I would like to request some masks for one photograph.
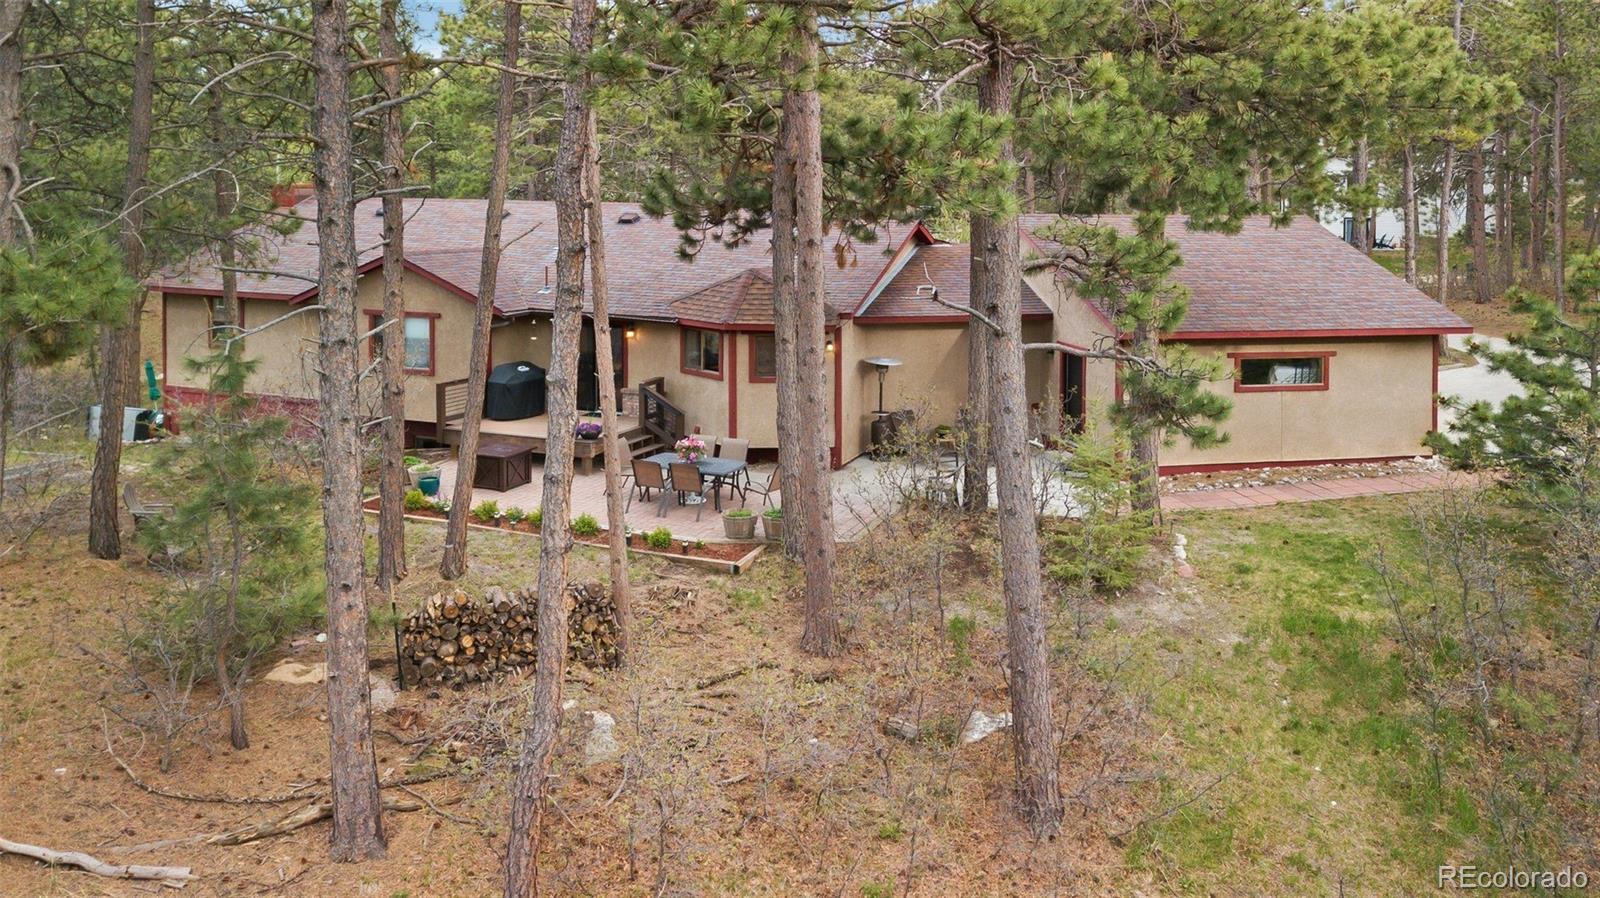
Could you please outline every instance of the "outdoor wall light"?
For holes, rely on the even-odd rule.
[[[625,338],[629,340],[635,339],[636,335],[636,330],[631,327],[625,329]]]
[[[829,337],[826,342],[826,351],[830,352],[834,350],[835,346],[833,338]]]

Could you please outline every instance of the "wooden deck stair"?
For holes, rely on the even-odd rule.
[[[620,435],[627,445],[629,458],[638,458],[661,452],[668,448],[657,437],[640,425],[624,432]]]

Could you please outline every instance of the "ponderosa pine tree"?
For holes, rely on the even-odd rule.
[[[550,761],[562,716],[562,692],[568,650],[567,591],[567,558],[572,546],[570,503],[577,410],[578,345],[582,329],[588,214],[585,204],[591,179],[586,177],[591,135],[590,81],[586,66],[594,45],[597,9],[595,0],[574,0],[570,28],[571,65],[563,91],[564,107],[556,176],[557,250],[551,362],[547,378],[549,424],[542,489],[538,591],[536,663],[529,722],[524,731],[513,783],[504,895],[508,898],[527,898],[538,893],[538,856]]]
[[[376,588],[391,595],[396,583],[407,575],[403,499],[407,484],[404,462],[405,422],[404,321],[404,216],[403,193],[406,171],[404,108],[399,102],[403,91],[403,48],[399,28],[399,0],[383,0],[379,33],[379,52],[384,59],[397,60],[378,69],[378,81],[386,101],[396,103],[384,111],[382,131],[382,199],[384,244],[382,270],[384,286],[382,310],[383,333],[379,335],[381,404],[378,550]]]
[[[23,122],[24,27],[32,0],[0,0],[0,247],[11,246],[24,231],[24,219],[15,208],[16,195],[22,187],[21,166],[21,149]]]
[[[316,88],[312,112],[319,267],[317,300],[319,323],[318,379],[327,618],[328,717],[330,730],[330,784],[333,824],[331,855],[336,862],[348,862],[385,856],[386,844],[371,723],[364,531],[361,503],[361,454],[357,396],[359,371],[356,320],[357,252],[354,225],[352,110],[349,97],[348,14],[346,0],[317,0],[313,8],[310,61]]]
[[[467,521],[470,509],[487,382],[493,306],[503,248],[501,238],[509,170],[521,32],[521,3],[509,2],[504,5],[503,56],[494,132],[494,146],[486,204],[482,257],[473,323],[473,332],[456,469],[444,547],[439,569],[441,578],[449,580],[461,577],[467,570]],[[547,440],[554,441],[558,437],[553,413]],[[550,470],[550,459],[547,451],[546,470]]]
[[[88,540],[90,553],[101,559],[117,559],[121,554],[118,483],[122,450],[122,409],[134,387],[132,375],[138,349],[139,322],[145,297],[143,290],[133,293],[128,312],[116,326],[105,328],[100,344],[100,424],[91,479]],[[135,47],[132,69],[127,154],[118,229],[126,274],[138,282],[146,276],[144,236],[142,232],[154,118],[156,16],[154,0],[138,0],[135,7]]]

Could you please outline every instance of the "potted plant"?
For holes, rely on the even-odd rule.
[[[782,508],[774,506],[765,510],[762,516],[762,523],[765,539],[769,542],[781,542],[783,537],[783,515]]]
[[[600,423],[588,421],[579,421],[575,427],[575,438],[582,440],[593,440],[597,439],[601,436],[603,429]]]
[[[690,463],[698,463],[706,454],[707,449],[705,441],[698,434],[690,434],[680,439],[675,443],[674,448],[680,458],[684,461]]]
[[[412,486],[420,489],[422,477],[430,475],[437,477],[439,470],[439,465],[420,459],[416,459],[414,464],[408,465],[407,470]]]
[[[750,509],[741,508],[726,511],[723,516],[725,535],[729,540],[747,541],[754,539],[756,523],[754,514]]]

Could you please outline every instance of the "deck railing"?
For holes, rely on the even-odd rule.
[[[639,424],[665,445],[671,446],[687,432],[685,413],[664,397],[664,378],[657,377],[639,382]]]
[[[447,429],[450,423],[463,418],[466,410],[467,388],[467,378],[457,380],[437,383],[436,388],[436,433],[438,441],[442,443],[446,442]]]

